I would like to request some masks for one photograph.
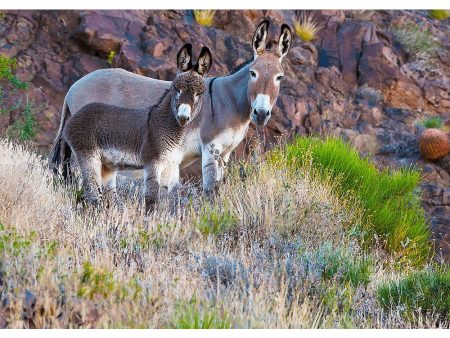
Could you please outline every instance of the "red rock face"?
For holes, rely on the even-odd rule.
[[[424,162],[420,157],[416,125],[424,116],[439,115],[446,121],[450,121],[450,31],[447,21],[440,22],[429,19],[424,11],[374,11],[369,16],[358,17],[346,11],[318,11],[314,14],[323,27],[316,39],[308,44],[295,37],[290,51],[284,61],[285,75],[279,97],[271,119],[265,129],[257,130],[252,126],[246,139],[235,152],[238,157],[244,156],[257,135],[264,141],[263,148],[269,150],[278,137],[289,138],[297,134],[319,133],[340,136],[352,142],[362,154],[371,154],[378,165],[394,167],[418,165],[428,171],[423,183],[423,204],[435,230],[450,234],[449,169],[444,158],[434,163]],[[35,143],[44,153],[50,147],[59,124],[60,111],[66,91],[79,78],[97,69],[111,67],[107,60],[111,52],[116,52],[111,64],[142,75],[168,80],[173,79],[176,70],[175,56],[180,46],[188,42],[194,45],[206,45],[212,50],[214,59],[211,76],[220,76],[228,73],[238,64],[252,57],[250,41],[256,25],[264,18],[271,20],[270,40],[278,38],[281,22],[293,23],[294,11],[217,11],[213,27],[202,27],[195,22],[191,11],[8,11],[0,26],[0,53],[16,58],[18,78],[31,83],[30,94],[34,101],[40,130]],[[402,45],[392,35],[390,26],[410,20],[418,23],[430,31],[440,44],[430,65],[422,63],[406,52]],[[0,115],[0,133],[18,117]]]

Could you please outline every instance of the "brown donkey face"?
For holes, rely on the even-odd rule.
[[[251,105],[251,112],[250,118],[253,123],[259,125],[265,125],[271,117],[271,112],[279,94],[280,83],[284,75],[283,68],[281,62],[288,51],[291,43],[292,37],[291,31],[287,25],[283,24],[277,47],[274,51],[266,51],[265,47],[269,22],[265,19],[256,29],[252,42],[254,54],[254,60],[250,65],[248,92],[248,98]]]
[[[196,117],[201,109],[201,97],[205,90],[204,78],[211,66],[212,62],[212,57],[208,48],[203,46],[196,65],[192,66],[192,45],[186,44],[179,52],[177,56],[178,73],[172,84],[172,111],[180,126],[186,126]]]

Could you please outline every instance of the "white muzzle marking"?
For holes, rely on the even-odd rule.
[[[262,110],[267,111],[271,111],[270,96],[265,94],[258,94],[256,98],[252,103],[252,111],[257,111]]]
[[[178,109],[178,119],[181,121],[188,121],[191,117],[191,109],[190,105],[186,104],[181,104]]]

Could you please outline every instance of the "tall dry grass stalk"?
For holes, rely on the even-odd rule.
[[[213,205],[193,186],[184,187],[177,195],[164,197],[154,213],[145,216],[139,194],[122,191],[123,205],[95,210],[83,207],[75,202],[76,188],[65,187],[54,180],[43,159],[24,147],[1,140],[0,145],[0,311],[0,327],[20,328],[37,327],[161,328],[176,327],[290,328],[355,327],[412,327],[396,313],[384,313],[375,300],[374,289],[378,283],[391,277],[376,248],[372,249],[373,273],[369,283],[352,285],[342,282],[339,273],[326,278],[323,273],[328,267],[327,257],[334,252],[345,252],[347,256],[362,257],[366,255],[358,243],[358,235],[349,235],[348,229],[358,225],[360,213],[357,207],[339,200],[332,193],[332,182],[320,182],[310,167],[295,175],[279,166],[269,166],[259,159],[252,162],[234,164]],[[436,325],[431,317],[421,317],[420,328]],[[205,225],[215,230],[206,231]]]

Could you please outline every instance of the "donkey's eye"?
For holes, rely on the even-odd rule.
[[[281,81],[283,79],[283,75],[280,75],[276,77],[277,82],[278,81]]]
[[[250,73],[253,78],[256,78],[256,72],[252,70],[250,70]]]

